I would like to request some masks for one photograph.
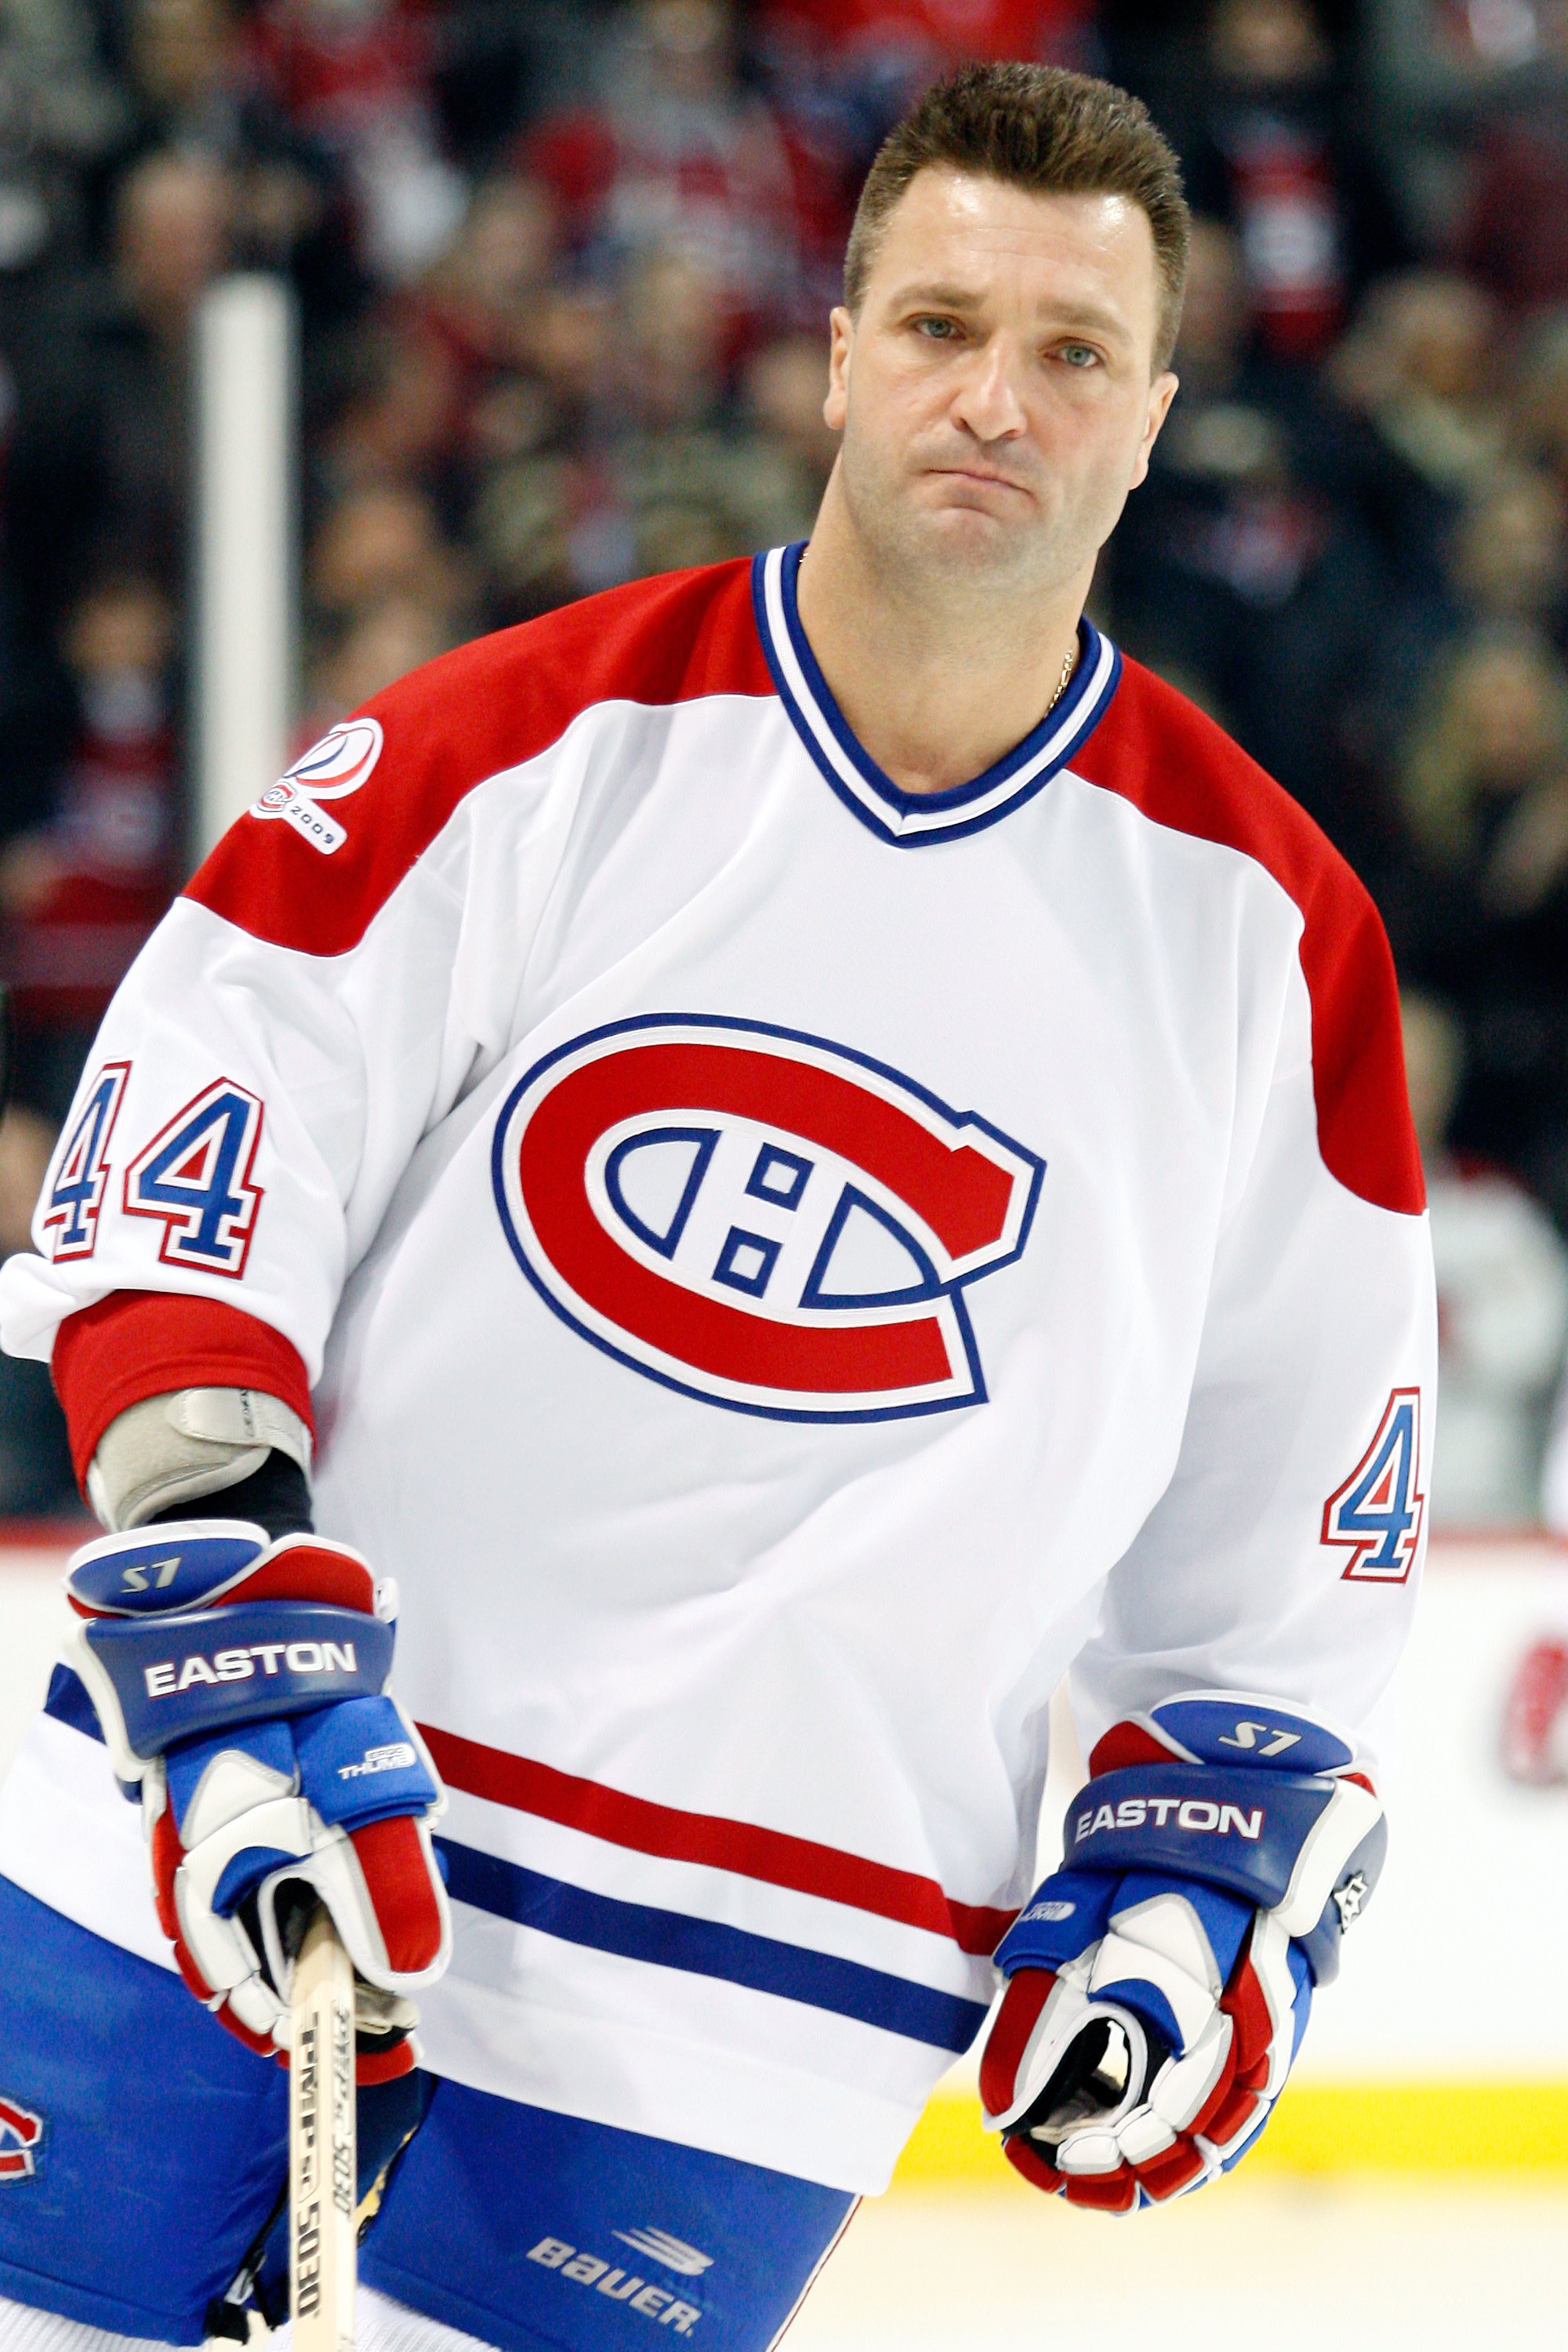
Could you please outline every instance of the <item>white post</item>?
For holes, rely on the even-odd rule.
[[[197,327],[198,414],[195,704],[195,800],[193,846],[199,859],[282,770],[294,711],[295,611],[295,327],[292,294],[283,279],[259,275],[237,275],[217,281],[203,299]]]

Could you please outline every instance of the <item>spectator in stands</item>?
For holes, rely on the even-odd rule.
[[[784,535],[790,538],[807,536],[837,455],[838,436],[826,425],[823,415],[827,373],[826,348],[819,335],[791,333],[764,343],[752,353],[744,372],[745,405],[759,434],[785,462],[795,478],[788,493],[795,516]]]
[[[876,75],[900,106],[907,105],[943,72],[968,58],[1018,59],[1081,65],[1093,54],[1096,9],[1089,0],[769,0],[760,13],[772,38],[788,38],[835,62],[841,72]]]
[[[461,371],[450,344],[412,306],[403,305],[355,321],[339,333],[318,362],[311,388],[316,468],[329,497],[387,480],[415,480],[437,491],[458,453],[462,393]]]
[[[579,595],[633,577],[635,554],[628,524],[603,469],[576,454],[555,449],[514,451],[483,473],[468,520],[468,536],[484,569],[493,614],[501,623],[520,622]]]
[[[619,429],[606,438],[605,450],[616,498],[630,530],[631,569],[639,574],[743,554],[792,535],[801,521],[799,492],[789,458],[757,435],[743,417],[733,425],[727,416],[723,301],[718,283],[682,249],[649,251],[626,275],[615,350],[621,371],[612,388]]]
[[[1544,1210],[1506,1172],[1449,1152],[1446,1139],[1462,1074],[1462,1030],[1455,1015],[1432,998],[1406,993],[1403,1004],[1405,1056],[1412,1108],[1426,1170],[1439,1307],[1439,1378],[1430,1505],[1436,1528],[1500,1528],[1533,1524],[1538,1516],[1547,1412],[1568,1338],[1568,1252]]]
[[[1457,273],[1426,270],[1385,278],[1370,289],[1350,331],[1330,362],[1330,382],[1348,410],[1367,421],[1379,460],[1371,472],[1382,537],[1394,571],[1408,587],[1429,595],[1439,586],[1446,547],[1462,500],[1487,489],[1503,454],[1505,430],[1497,365],[1500,337],[1495,306],[1473,282]]]
[[[171,351],[187,336],[200,296],[227,259],[232,226],[233,189],[225,173],[198,152],[169,150],[152,152],[131,170],[121,185],[117,207],[114,257],[119,293],[139,329]]]
[[[808,530],[819,491],[795,447],[752,413],[733,414],[728,396],[725,299],[718,280],[687,250],[678,246],[647,250],[627,264],[619,288],[612,331],[600,346],[602,374],[579,440],[526,453],[491,473],[476,499],[472,522],[507,612],[519,614],[633,576],[743,554]],[[826,364],[816,343],[818,385]]]
[[[1278,360],[1314,363],[1327,355],[1363,286],[1407,257],[1405,236],[1374,152],[1354,128],[1336,79],[1333,54],[1309,0],[1215,0],[1206,31],[1210,89],[1183,159],[1194,207],[1226,220],[1240,237],[1261,343]]]
[[[258,86],[292,129],[334,160],[357,207],[359,255],[378,281],[395,286],[413,281],[447,249],[459,226],[467,197],[463,175],[441,152],[434,92],[436,15],[414,0],[358,0],[349,8],[333,0],[264,0],[249,26],[250,63]]]
[[[0,1518],[55,1515],[79,1509],[63,1415],[55,1399],[47,1365],[0,1355]],[[36,1109],[13,1103],[0,1118],[0,1260],[28,1246],[30,1221],[55,1143],[55,1126]]]
[[[13,1102],[0,1118],[0,1260],[31,1245],[28,1238],[33,1213],[46,1175],[56,1136],[56,1129],[40,1112]],[[8,1416],[0,1403],[0,1437],[2,1441]],[[5,1475],[0,1470],[0,1485]]]
[[[148,145],[194,146],[232,155],[238,135],[238,119],[243,103],[244,66],[237,26],[227,0],[134,0],[129,29],[128,59],[143,141]]]
[[[97,175],[124,141],[130,117],[124,96],[107,73],[99,43],[98,11],[83,0],[49,0],[49,5],[21,5],[13,1],[0,11],[0,273],[26,268],[50,254],[79,256],[89,232]]]
[[[632,556],[622,525],[612,520],[609,536],[595,551],[595,520],[606,493],[602,470],[587,455],[602,386],[608,377],[609,302],[595,290],[554,289],[542,296],[531,322],[529,366],[494,373],[468,411],[464,444],[466,537],[489,571],[495,618],[521,618],[574,593],[574,580],[610,584],[627,576]],[[569,557],[561,532],[572,535],[576,551]]]
[[[616,365],[614,379],[604,386],[618,422],[630,415],[644,431],[686,432],[715,422],[725,394],[726,330],[723,287],[718,276],[688,247],[674,243],[643,247],[626,269],[621,280],[618,327],[612,349]]]
[[[306,717],[295,734],[298,750],[305,750],[331,728],[412,669],[452,648],[464,635],[448,609],[425,596],[394,590],[355,608],[337,633],[321,633],[310,677]]]
[[[231,0],[132,0],[129,44],[137,144],[143,148],[205,153],[233,175],[235,248],[250,263],[291,270],[312,322],[348,297],[353,266],[345,250],[347,223],[335,205],[330,156],[292,128],[261,85],[249,61]]]
[[[1459,1142],[1523,1173],[1561,1219],[1568,1213],[1568,1004],[1563,980],[1568,969],[1568,674],[1547,642],[1518,628],[1491,626],[1463,641],[1439,667],[1405,746],[1402,782],[1423,911],[1405,954],[1411,973],[1443,990],[1464,1013],[1470,1067],[1455,1127]]]
[[[1403,780],[1405,803],[1416,846],[1429,866],[1483,875],[1500,827],[1531,789],[1556,773],[1568,742],[1563,674],[1546,644],[1523,630],[1488,626],[1458,646],[1436,675],[1406,747]]]
[[[788,309],[798,294],[796,181],[777,119],[738,79],[736,19],[726,0],[637,0],[605,62],[603,99],[596,109],[561,115],[538,125],[526,144],[529,165],[552,187],[572,241],[599,268],[617,270],[652,251],[679,255],[713,282],[727,334],[742,334],[754,321]]]
[[[1494,100],[1506,94],[1510,79],[1535,58],[1542,30],[1533,0],[1364,0],[1363,43],[1366,89],[1379,117],[1379,144],[1392,161],[1392,178],[1409,232],[1428,255],[1453,256],[1473,208],[1477,161],[1482,124]]]
[[[1479,465],[1467,499],[1440,501],[1430,481],[1424,512],[1435,560],[1431,569],[1420,559],[1422,500],[1411,495],[1411,475],[1384,467],[1382,503],[1393,505],[1404,561],[1394,572],[1403,593],[1389,603],[1372,656],[1386,718],[1407,719],[1448,652],[1487,628],[1517,628],[1563,646],[1568,639],[1568,564],[1563,494],[1548,472],[1503,461],[1489,470]],[[1443,503],[1449,507],[1444,528],[1434,530]],[[1500,396],[1498,431],[1508,418]]]
[[[1384,616],[1383,573],[1359,501],[1352,453],[1309,377],[1258,349],[1255,313],[1237,234],[1216,221],[1195,221],[1185,313],[1174,363],[1182,386],[1144,486],[1133,496],[1120,529],[1111,589],[1111,623],[1135,654],[1171,672],[1225,718],[1245,746],[1322,821],[1348,855],[1357,855],[1368,812],[1347,789],[1343,732],[1365,675],[1367,643]]]
[[[1532,48],[1496,94],[1480,145],[1479,165],[1459,249],[1465,263],[1508,309],[1525,315],[1568,299],[1568,0],[1533,0],[1529,11],[1535,30]]]
[[[320,642],[337,647],[367,615],[393,602],[422,607],[437,641],[448,644],[472,632],[473,578],[468,559],[447,541],[432,499],[412,482],[389,480],[355,488],[327,509],[311,545],[307,579],[309,606]]]
[[[466,533],[485,571],[496,621],[522,620],[565,600],[630,578],[637,565],[630,524],[617,497],[604,442],[610,425],[620,306],[603,284],[557,281],[532,303],[528,326],[528,367],[498,377],[470,415],[468,449],[472,475]]]
[[[77,738],[45,827],[13,838],[0,858],[0,918],[4,918],[4,975],[12,990],[18,1097],[56,1124],[64,1118],[94,1033],[115,987],[167,905],[178,879],[179,781],[172,673],[174,615],[163,587],[148,574],[125,569],[103,577],[80,597],[68,626],[66,652],[77,704]]]
[[[466,377],[482,383],[497,373],[527,368],[531,362],[533,321],[539,303],[548,293],[560,254],[555,202],[542,183],[517,171],[497,173],[474,188],[456,243],[427,277],[421,305],[426,320],[449,343]]]
[[[861,179],[882,136],[930,83],[965,58],[1038,60],[1090,68],[1100,58],[1094,0],[764,0],[751,14],[751,36],[779,122],[795,181],[795,224],[801,271],[800,322],[816,323],[837,298],[844,245]]]
[[[1568,640],[1568,546],[1564,541],[1564,499],[1550,474],[1505,462],[1477,475],[1468,498],[1458,505],[1449,501],[1449,520],[1436,538],[1436,568],[1429,573],[1417,559],[1418,535],[1409,518],[1412,499],[1402,499],[1403,595],[1392,600],[1374,648],[1373,663],[1386,712],[1404,719],[1422,699],[1431,678],[1441,676],[1446,656],[1489,628],[1516,629],[1564,645]],[[1499,400],[1499,429],[1507,415]]]
[[[32,684],[26,646],[23,583],[13,546],[11,524],[15,500],[5,498],[20,397],[15,377],[0,352],[0,743],[6,747],[0,750],[0,835],[16,820],[25,788],[16,775],[17,734]]]
[[[1551,477],[1538,471],[1512,468],[1500,471],[1481,486],[1461,517],[1455,534],[1452,572],[1455,590],[1472,614],[1480,618],[1530,623],[1561,638],[1564,625],[1564,593],[1568,584],[1568,511],[1562,493]]]
[[[1568,499],[1568,307],[1542,316],[1525,341],[1516,358],[1511,411],[1511,433],[1514,448],[1525,463],[1537,466],[1552,478],[1563,499]]]
[[[393,478],[363,484],[344,494],[329,510],[315,534],[308,566],[308,591],[315,610],[334,619],[386,593],[426,588],[444,564],[438,526],[429,498],[412,484]]]
[[[761,47],[789,102],[799,108],[831,103],[853,130],[862,166],[893,121],[943,73],[967,58],[1034,60],[1084,67],[1097,55],[1093,0],[766,0],[759,11]]]
[[[562,312],[574,299],[554,281],[559,243],[555,202],[542,184],[519,172],[502,170],[476,186],[458,242],[419,289],[417,312],[424,346],[416,369],[430,391],[429,415],[441,437],[439,478],[447,512],[472,524],[476,503],[494,473],[548,454],[552,465],[577,446],[587,407],[598,390],[599,355],[596,352],[587,384],[563,384],[552,365]],[[497,619],[510,616],[504,596],[487,608]]]
[[[220,164],[198,152],[155,151],[132,166],[116,193],[112,279],[83,321],[62,320],[62,331],[76,345],[73,371],[78,388],[75,465],[93,485],[98,531],[119,545],[132,546],[170,576],[181,568],[188,552],[193,325],[200,297],[229,257],[234,206],[233,178]]]

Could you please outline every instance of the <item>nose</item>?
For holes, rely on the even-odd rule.
[[[1000,338],[993,337],[979,349],[957,387],[952,412],[954,421],[964,426],[983,444],[1017,439],[1026,429],[1026,413],[1018,381],[1019,359]]]

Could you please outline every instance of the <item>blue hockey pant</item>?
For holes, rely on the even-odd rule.
[[[277,2203],[287,2164],[286,2074],[226,2035],[174,1975],[99,1937],[0,1877],[0,2295],[120,2333],[187,2345],[202,2342],[208,2306],[224,2295]],[[765,2352],[782,2332],[855,2203],[846,2193],[733,2159],[520,2104],[443,2079],[361,2246],[361,2277],[399,2303],[510,2352]]]

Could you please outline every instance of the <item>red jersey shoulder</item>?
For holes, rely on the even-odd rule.
[[[771,696],[774,691],[752,617],[748,559],[628,583],[458,648],[402,678],[305,753],[220,843],[188,885],[184,895],[269,942],[323,956],[347,952],[465,797],[480,783],[545,751],[592,705],[618,700],[662,706],[717,694]]]
[[[1296,903],[1304,920],[1300,956],[1311,1003],[1313,1078],[1321,1154],[1331,1173],[1362,1198],[1390,1210],[1417,1214],[1425,1205],[1425,1186],[1408,1107],[1394,963],[1382,921],[1368,891],[1308,814],[1206,714],[1139,663],[1129,660],[1107,714],[1071,763],[1076,774],[1130,801],[1154,823],[1235,849],[1263,866]]]

